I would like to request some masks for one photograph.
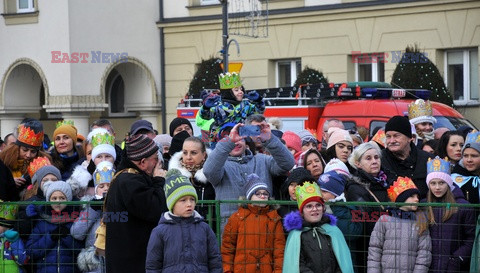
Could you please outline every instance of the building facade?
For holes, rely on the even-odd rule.
[[[239,44],[240,54],[231,45],[229,61],[243,63],[241,75],[247,89],[290,86],[294,83],[296,75],[306,66],[320,70],[332,82],[359,81],[363,80],[391,82],[392,74],[406,46],[417,44],[438,67],[454,97],[456,109],[480,128],[479,77],[480,15],[480,1],[468,0],[404,1],[393,0],[385,1],[341,0],[268,0],[268,38],[251,38],[231,35]],[[213,56],[221,59],[222,39],[222,0],[164,0],[162,17],[157,24],[164,36],[164,67],[165,73],[166,111],[169,119],[174,118],[176,105],[187,92],[189,84],[198,63]],[[229,5],[256,2],[243,0],[229,0]],[[368,61],[359,61],[362,55],[369,56]],[[257,1],[259,6],[266,1]],[[230,13],[235,12],[229,7]]]
[[[52,134],[57,121],[63,119],[73,120],[80,133],[86,134],[90,123],[99,117],[111,119],[117,132],[117,139],[127,132],[132,121],[140,118],[150,120],[158,129],[161,109],[160,100],[160,48],[159,31],[155,23],[159,17],[159,2],[147,0],[132,1],[122,0],[89,1],[77,0],[50,0],[46,1],[32,0],[1,0],[0,7],[3,21],[0,26],[0,128],[2,137],[13,131],[16,125],[25,117],[39,118],[44,124],[46,133]]]

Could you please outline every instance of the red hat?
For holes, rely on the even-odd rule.
[[[301,151],[302,143],[301,138],[295,133],[291,131],[287,131],[283,133],[282,139],[286,142],[286,146],[293,149],[297,152]]]

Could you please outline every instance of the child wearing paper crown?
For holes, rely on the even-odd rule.
[[[370,238],[370,242],[368,250],[368,272],[428,272],[431,262],[431,240],[425,215],[421,212],[417,211],[418,207],[410,205],[404,205],[397,209],[390,210],[390,215],[382,215],[376,223]],[[407,177],[398,177],[394,183],[388,190],[388,196],[392,202],[401,203],[419,203],[419,191],[411,179]]]
[[[103,205],[90,205],[86,204],[73,224],[70,229],[72,236],[76,239],[81,241],[85,240],[85,247],[78,256],[78,266],[82,272],[104,272],[105,268],[103,258],[96,255],[94,245],[96,237],[95,232],[100,225],[103,212]],[[95,188],[95,196],[88,195],[83,197],[80,201],[99,201],[103,202],[104,198],[108,191],[110,183],[114,177],[115,171],[113,164],[109,161],[101,161],[96,167],[93,177]]]
[[[283,254],[285,243],[285,238],[280,217],[275,209],[266,204],[255,203],[242,206],[229,218],[224,230],[221,248],[224,272],[256,272],[260,273],[277,272],[282,272]],[[247,182],[245,186],[246,199],[254,201],[264,201],[269,200],[271,193],[267,185],[255,174],[251,174],[247,176]]]
[[[480,204],[480,132],[475,130],[467,134],[464,146],[462,148],[462,159],[455,166],[452,171],[452,177],[456,185],[460,187],[467,201],[474,204]]]
[[[227,124],[231,127],[238,123],[243,123],[246,118],[253,114],[262,114],[265,108],[263,98],[256,91],[252,91],[247,94],[247,100],[243,100],[245,90],[242,84],[239,74],[235,72],[231,73],[227,72],[226,74],[220,74],[219,77],[221,96],[213,93],[202,93],[203,104],[200,110],[200,117],[205,120],[215,119],[210,128],[210,141],[215,142],[222,138],[221,134],[224,128],[223,127]]]
[[[469,263],[475,236],[475,218],[473,209],[447,205],[447,206],[433,206],[428,207],[428,222],[430,226],[430,234],[432,241],[432,261],[430,269],[433,272],[458,272],[462,270],[467,270]],[[427,194],[426,202],[431,203],[466,204],[470,203],[465,200],[461,189],[454,183],[450,174],[450,163],[446,160],[436,157],[427,162],[427,174],[426,182],[429,190]]]
[[[284,227],[289,232],[285,249],[283,272],[295,273],[302,272],[354,272],[352,262],[350,251],[342,233],[336,225],[336,219],[333,215],[325,214],[324,202],[318,184],[314,182],[306,182],[301,186],[296,186],[296,193],[299,211],[293,212],[287,215],[284,220]]]
[[[31,259],[33,264],[36,264],[37,268],[36,272],[57,273],[67,273],[76,272],[76,258],[80,249],[85,245],[81,242],[73,238],[70,233],[70,228],[72,224],[64,215],[73,216],[72,206],[60,203],[50,205],[46,205],[52,209],[41,209],[41,220],[37,222],[26,244],[27,252]],[[72,191],[70,185],[63,181],[59,181],[53,182],[49,181],[44,184],[46,201],[55,202],[63,202],[72,200]]]
[[[167,172],[164,189],[167,201],[168,211],[162,215],[157,227],[152,230],[148,244],[147,250],[146,267],[146,273],[161,272],[194,272],[207,273],[209,272],[218,273],[222,272],[222,263],[216,237],[208,224],[204,222],[204,218],[199,213],[194,210],[198,197],[195,189],[191,184],[188,178],[182,175],[180,171],[176,169],[172,169]]]
[[[0,252],[0,272],[26,272],[22,267],[29,260],[18,232],[12,229],[15,223],[15,215],[17,211],[17,205],[4,205],[0,204]],[[4,201],[0,201],[0,203]]]

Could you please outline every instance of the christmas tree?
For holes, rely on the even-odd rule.
[[[202,60],[189,85],[189,89],[188,94],[190,95],[197,96],[205,89],[219,89],[218,75],[223,72],[220,66],[220,61],[216,58],[212,57],[206,60]]]
[[[298,86],[302,84],[319,84],[321,83],[328,84],[328,80],[324,77],[323,73],[318,71],[318,70],[306,66],[300,73],[297,77],[297,79],[294,84],[294,86]]]
[[[413,46],[408,46],[405,51],[393,74],[391,84],[395,87],[399,87],[407,89],[427,89],[431,91],[430,100],[440,102],[453,107],[453,99],[444,82],[443,78],[438,69],[428,58],[424,53],[420,52],[417,45]]]

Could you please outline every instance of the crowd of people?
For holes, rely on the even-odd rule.
[[[133,123],[123,149],[116,145],[115,132],[110,122],[104,119],[95,121],[87,137],[80,136],[72,122],[59,122],[53,134],[53,146],[46,141],[42,123],[33,119],[24,119],[12,136],[17,137],[0,151],[0,200],[5,201],[32,201],[26,205],[0,205],[0,234],[3,254],[0,266],[17,270],[12,272],[343,272],[466,272],[479,266],[478,239],[475,228],[479,210],[455,204],[479,204],[480,156],[480,132],[464,130],[436,132],[432,129],[435,123],[429,102],[417,101],[409,105],[409,117],[394,116],[381,128],[376,128],[373,137],[365,130],[347,131],[339,119],[325,122],[322,140],[309,130],[283,132],[279,119],[266,120],[262,113],[264,105],[258,94],[249,93],[245,101],[239,74],[221,75],[221,92],[203,94],[204,103],[197,120],[203,131],[201,136],[194,136],[193,125],[182,117],[171,121],[168,134],[157,134],[149,121],[139,120]],[[221,202],[218,212],[203,200],[242,200],[249,202]],[[243,126],[257,126],[260,133],[248,136],[239,134]],[[266,202],[273,199],[291,201],[281,206]],[[425,147],[437,138],[438,142],[432,151]],[[63,203],[73,201],[89,201],[80,206]],[[33,201],[51,201],[41,206]],[[344,202],[361,202],[354,206]]]

